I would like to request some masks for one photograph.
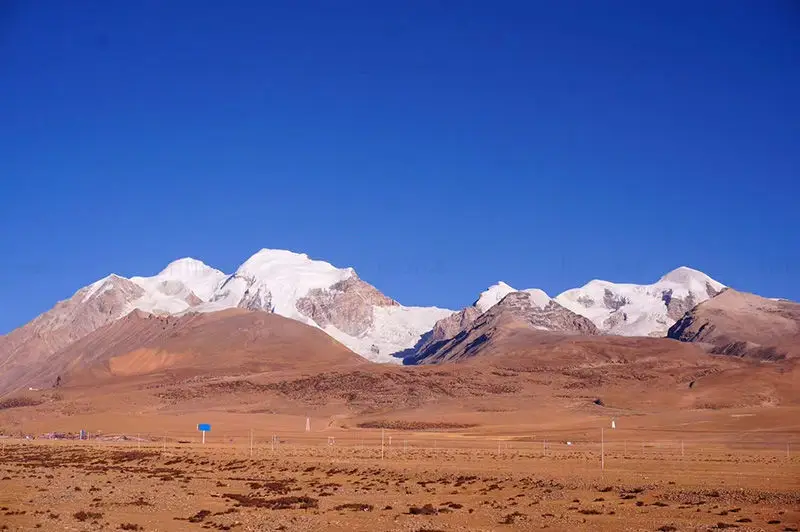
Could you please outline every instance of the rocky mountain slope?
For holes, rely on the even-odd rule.
[[[683,341],[707,344],[713,353],[773,360],[800,356],[800,304],[788,301],[767,299],[753,294],[739,292],[732,289],[725,289],[722,293],[696,306],[688,312],[669,329],[669,337]]]
[[[598,335],[597,327],[589,320],[567,309],[551,299],[542,290],[511,291],[497,303],[491,306],[484,312],[480,314],[480,298],[475,305],[438,322],[433,332],[403,361],[407,364],[436,364],[466,359],[477,355],[498,336],[509,330],[523,329],[537,332],[543,337],[571,335]]]
[[[651,285],[622,284],[599,280],[592,280],[583,287],[565,291],[555,298],[558,303],[569,309],[590,319],[604,333],[626,336],[652,336],[663,337],[671,326],[688,311],[698,304],[718,294],[725,286],[700,271],[685,267],[680,267],[670,272]]]

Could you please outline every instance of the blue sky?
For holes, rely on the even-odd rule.
[[[154,274],[175,257],[192,256],[228,272],[261,247],[286,248],[356,269],[361,277],[404,304],[463,307],[496,280],[556,293],[594,279],[649,283],[676,266],[689,265],[739,289],[800,300],[800,97],[800,8],[792,1],[456,1],[211,1],[65,2],[0,2],[0,288],[0,333],[22,324],[83,286],[112,272],[127,276]]]

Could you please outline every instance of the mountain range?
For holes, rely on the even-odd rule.
[[[227,274],[190,257],[176,260],[154,276],[127,278],[112,274],[85,287],[25,325],[0,338],[0,389],[40,386],[79,360],[92,360],[100,344],[91,344],[91,335],[103,328],[103,345],[116,342],[112,325],[123,320],[140,321],[148,315],[183,327],[192,316],[209,315],[234,309],[273,314],[319,329],[351,351],[372,362],[426,364],[458,361],[473,356],[509,331],[522,329],[538,333],[534,342],[546,342],[555,338],[604,336],[669,337],[684,341],[694,341],[720,353],[761,355],[769,359],[786,355],[786,346],[795,346],[798,319],[797,304],[756,298],[731,318],[722,319],[718,303],[737,300],[736,293],[702,272],[685,267],[675,269],[650,285],[620,284],[594,279],[582,287],[568,290],[553,298],[538,288],[518,290],[501,281],[480,293],[473,305],[457,311],[435,307],[411,307],[402,305],[359,278],[353,268],[341,268],[291,251],[262,249],[244,262],[233,274]],[[721,330],[736,329],[729,324],[769,310],[768,321],[780,318],[786,322],[778,328],[792,340],[770,342],[761,337],[727,335]],[[128,337],[125,344],[129,350],[135,348]]]

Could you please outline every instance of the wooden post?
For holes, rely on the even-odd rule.
[[[604,428],[601,427],[601,470],[604,470]]]

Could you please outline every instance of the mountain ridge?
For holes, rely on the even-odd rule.
[[[406,307],[361,279],[352,267],[339,268],[303,253],[263,248],[249,257],[230,275],[191,257],[177,258],[151,277],[135,276],[128,278],[111,274],[82,288],[33,320],[0,338],[0,368],[9,368],[14,358],[29,363],[60,349],[92,331],[137,309],[157,315],[181,315],[188,312],[207,312],[235,308],[273,312],[322,330],[368,360],[379,362],[400,362],[400,354],[407,354],[425,342],[446,340],[458,333],[510,294],[522,291],[539,307],[553,302],[593,322],[600,333],[631,335],[662,335],[692,305],[704,300],[724,286],[701,272],[687,267],[675,268],[650,285],[619,284],[594,279],[581,288],[565,291],[553,298],[536,288],[519,290],[501,281],[479,294],[473,306],[457,311],[436,307]],[[612,292],[606,303],[586,307],[582,292],[596,285]],[[629,331],[625,328],[629,305],[641,314],[643,304],[648,318]],[[632,291],[638,295],[636,302],[626,294]]]

